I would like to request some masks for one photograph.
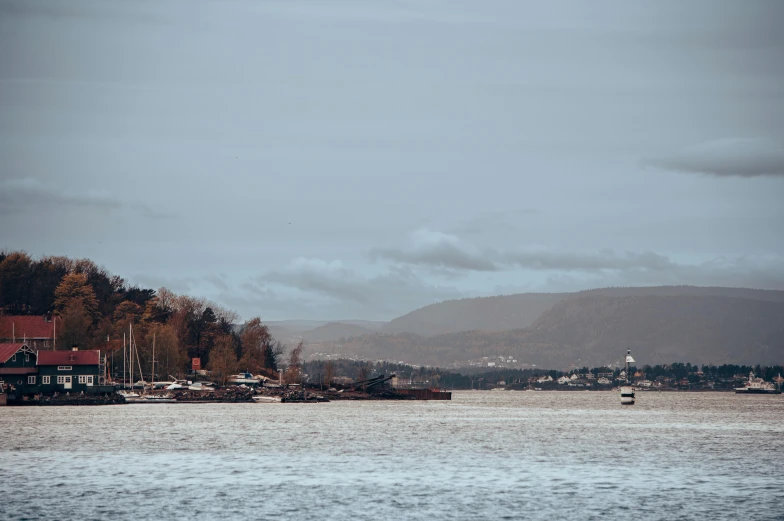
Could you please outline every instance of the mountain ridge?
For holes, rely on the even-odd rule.
[[[585,295],[560,301],[528,327],[501,331],[472,330],[446,333],[428,337],[412,333],[379,333],[341,340],[340,351],[346,355],[436,365],[454,364],[487,356],[511,355],[521,363],[556,368],[571,365],[599,365],[617,361],[627,348],[635,349],[640,363],[666,363],[677,361],[724,363],[780,363],[784,356],[784,301],[709,295],[633,295],[619,296]]]

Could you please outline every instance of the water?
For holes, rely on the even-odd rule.
[[[5,484],[0,510],[3,519],[260,519],[494,519],[784,519],[784,396],[739,396],[721,393],[638,393],[638,405],[621,408],[617,392],[456,392],[451,402],[334,402],[326,404],[212,404],[136,405],[100,407],[0,408],[0,474]]]

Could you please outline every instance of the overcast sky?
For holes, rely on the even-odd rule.
[[[90,258],[135,284],[209,297],[248,318],[389,319],[420,306],[449,298],[530,291],[562,291],[614,285],[693,284],[784,289],[784,11],[784,1],[769,1],[545,2],[452,0],[168,1],[0,0],[0,248]]]

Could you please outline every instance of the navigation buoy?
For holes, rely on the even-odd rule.
[[[630,382],[630,363],[635,363],[635,361],[631,355],[629,350],[627,350],[626,361],[625,368],[626,366],[626,384],[620,387],[621,395],[621,405],[634,405],[635,401],[635,395],[633,387]]]

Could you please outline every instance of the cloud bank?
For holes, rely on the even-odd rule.
[[[765,139],[734,138],[711,141],[687,147],[668,156],[645,160],[644,164],[662,169],[711,175],[721,177],[784,177],[784,146],[780,143]]]

